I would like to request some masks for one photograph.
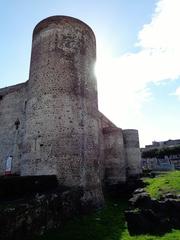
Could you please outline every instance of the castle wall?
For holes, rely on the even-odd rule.
[[[141,172],[141,155],[139,145],[139,138],[138,131],[134,129],[125,129],[127,130],[123,130],[123,135],[124,141],[125,151],[127,166],[127,177],[136,176],[140,174]]]
[[[5,168],[6,160],[8,156],[13,156],[12,165],[12,173],[16,174],[20,174],[20,166],[21,152],[20,150],[22,142],[22,137],[24,133],[25,113],[26,86],[26,85],[26,83],[8,87],[0,90],[0,175],[3,175],[5,172]]]
[[[101,129],[109,127],[116,128],[118,127],[108,119],[103,113],[99,112],[99,117],[101,124]]]
[[[38,175],[57,174],[60,183],[69,186],[81,186],[85,189],[84,200],[86,201],[90,200],[99,202],[102,201],[101,182],[99,178],[99,164],[100,146],[98,130],[99,130],[96,81],[93,71],[96,55],[96,48],[95,37],[92,31],[87,25],[76,19],[68,17],[55,16],[44,20],[37,25],[34,31],[33,36],[30,75],[28,85],[28,98],[26,110],[26,120],[22,163],[21,168],[22,175]]]
[[[70,17],[60,16],[54,16],[41,21],[35,28],[33,34],[31,61],[29,79],[26,83],[2,89],[0,89],[0,175],[4,174],[6,160],[8,156],[13,156],[12,172],[24,176],[31,175],[56,175],[60,184],[72,187],[81,187],[84,191],[82,199],[83,204],[89,204],[98,205],[103,203],[102,182],[109,185],[124,183],[128,177],[140,175],[141,169],[141,159],[139,145],[138,130],[123,130],[119,128],[101,113],[98,110],[97,92],[96,79],[94,75],[94,65],[96,58],[96,43],[94,34],[90,28],[84,23],[79,20]]]

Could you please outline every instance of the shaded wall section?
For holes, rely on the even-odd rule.
[[[142,171],[141,164],[141,155],[139,145],[139,139],[138,130],[132,129],[125,129],[127,130],[123,130],[123,135],[124,141],[125,151],[127,166],[127,177],[129,177],[138,176],[141,172]]]
[[[109,185],[122,183],[126,181],[126,169],[125,154],[124,147],[123,134],[122,129],[119,128],[113,123],[104,115],[100,112],[99,113],[99,117],[101,124],[100,129],[101,127],[101,137],[102,139],[101,144],[101,148],[103,152],[103,157],[102,161],[101,168],[102,179],[105,185]]]
[[[8,156],[13,156],[12,165],[12,174],[20,174],[20,162],[22,154],[21,149],[22,142],[22,138],[24,133],[25,115],[26,101],[26,83],[22,83],[24,84],[19,84],[14,86],[5,88],[0,90],[0,173],[2,176],[5,172],[5,168],[6,160]]]

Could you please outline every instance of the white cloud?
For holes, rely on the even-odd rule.
[[[177,96],[178,100],[180,100],[180,87],[178,87],[175,92],[170,94],[171,95]]]
[[[98,54],[97,71],[99,94],[99,101],[100,109],[121,127],[139,127],[144,118],[141,114],[141,107],[144,102],[152,98],[150,90],[147,86],[151,82],[159,84],[166,80],[170,81],[180,77],[180,27],[179,29],[180,16],[179,12],[180,6],[180,0],[160,0],[158,2],[150,23],[143,26],[138,35],[138,40],[136,44],[140,50],[135,53],[128,53],[123,55],[118,58],[112,58],[104,49],[102,55]],[[179,89],[176,94],[179,96]]]
[[[178,24],[180,19],[179,12],[180,3],[179,0],[160,0],[157,4],[154,15],[153,15],[151,23],[149,24],[144,25],[142,30],[140,31],[139,36],[139,41],[138,45],[139,45],[144,48],[162,49],[166,50],[167,49],[175,48],[179,50],[179,43],[180,37],[178,28]]]

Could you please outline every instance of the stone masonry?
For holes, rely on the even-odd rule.
[[[82,201],[86,202],[90,201],[96,205],[103,202],[102,183],[113,184],[124,183],[128,177],[135,176],[141,173],[140,162],[140,155],[138,134],[137,130],[123,130],[117,127],[112,123],[98,110],[97,89],[96,79],[93,71],[96,58],[96,43],[95,36],[90,27],[81,21],[72,17],[60,16],[54,16],[43,20],[36,26],[33,33],[31,61],[29,79],[27,82],[6,88],[0,89],[0,174],[4,175],[7,158],[12,155],[12,166],[11,173],[23,176],[42,175],[56,175],[60,184],[72,187],[82,187],[84,190]]]

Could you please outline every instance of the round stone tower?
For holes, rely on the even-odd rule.
[[[141,155],[139,145],[139,139],[138,130],[132,129],[125,129],[127,130],[123,130],[123,134],[125,149],[127,165],[127,177],[129,177],[138,176],[141,172]]]
[[[28,96],[25,102],[26,120],[26,127],[21,168],[22,175],[42,175],[57,174],[60,184],[68,186],[81,187],[84,191],[84,202],[91,201],[94,203],[98,203],[102,202],[101,184],[99,178],[99,157],[100,151],[98,131],[98,111],[97,96],[96,79],[94,75],[94,65],[96,57],[96,43],[94,34],[90,27],[81,21],[72,17],[60,16],[54,16],[43,20],[36,26],[33,33],[32,50],[29,81],[28,82]]]
[[[105,171],[104,181],[107,186],[110,185],[108,186],[124,183],[126,180],[126,169],[125,154],[124,149],[123,134],[122,129],[113,127],[107,127],[103,129],[104,139],[104,155],[105,159],[104,163]]]

